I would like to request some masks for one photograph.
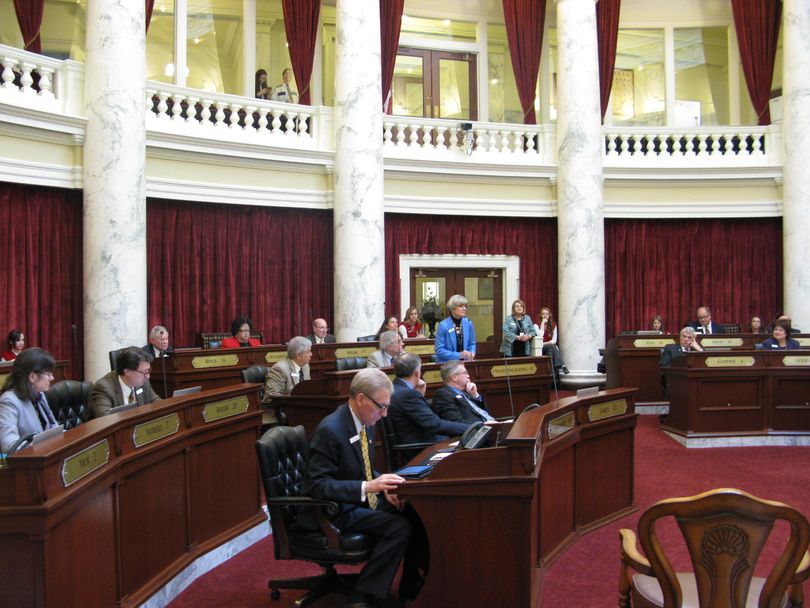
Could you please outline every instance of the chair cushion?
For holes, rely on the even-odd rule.
[[[633,588],[633,605],[663,606],[663,595],[657,578],[635,573],[632,580]],[[693,573],[680,573],[676,573],[682,592],[682,608],[699,608],[697,586]],[[766,580],[762,577],[752,577],[745,608],[757,608],[759,596]],[[787,606],[787,595],[782,598],[781,607]]]
[[[329,551],[325,536],[319,532],[301,532],[293,531],[290,537],[290,543],[293,554],[298,558],[307,559],[323,563],[327,562],[344,563],[356,563],[367,560],[374,545],[374,540],[367,535],[356,533],[340,533],[340,549],[336,551]]]

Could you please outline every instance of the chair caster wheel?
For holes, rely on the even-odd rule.
[[[280,591],[278,589],[272,588],[271,591],[270,595],[272,600],[279,600],[281,595]]]

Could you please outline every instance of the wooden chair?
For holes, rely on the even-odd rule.
[[[620,530],[621,550],[621,568],[619,586],[619,608],[628,608],[631,604],[635,608],[661,607],[742,608],[750,607],[773,608],[784,606],[802,606],[802,583],[810,572],[810,556],[806,552],[810,538],[810,525],[802,514],[786,504],[760,499],[737,489],[717,489],[690,497],[663,500],[650,507],[641,517],[638,524],[638,536],[646,557],[637,550],[635,533],[627,529]],[[684,536],[695,573],[676,573],[667,558],[654,528],[658,519],[672,516]],[[753,576],[761,552],[777,519],[789,523],[790,535],[767,579]],[[785,594],[791,586],[789,598]]]

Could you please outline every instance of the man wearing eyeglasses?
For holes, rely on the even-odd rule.
[[[108,373],[98,380],[93,386],[90,393],[89,402],[91,417],[95,418],[107,415],[113,407],[134,403],[141,405],[151,403],[159,399],[150,384],[149,379],[153,357],[141,348],[131,346],[120,350],[115,360],[115,370]]]
[[[424,534],[412,509],[390,492],[406,480],[393,473],[379,475],[374,469],[374,426],[379,419],[387,415],[393,384],[380,369],[366,368],[357,372],[351,384],[349,400],[321,421],[314,433],[309,448],[308,475],[305,490],[308,495],[317,499],[333,500],[339,503],[339,511],[332,519],[333,524],[343,532],[365,533],[377,538],[371,557],[362,570],[347,605],[353,608],[363,608],[385,599],[400,563],[404,556],[403,573],[399,589],[400,598],[406,600],[415,599],[423,580],[418,568],[426,563]],[[299,522],[306,526],[307,522],[299,517]]]
[[[461,435],[469,427],[468,423],[442,419],[433,411],[425,398],[426,384],[421,377],[421,360],[417,354],[405,352],[394,361],[395,380],[390,413],[392,423],[398,444],[417,443],[431,443],[441,441],[450,436]]]

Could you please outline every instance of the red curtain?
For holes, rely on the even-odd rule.
[[[596,4],[596,16],[599,64],[601,115],[604,118],[610,97],[614,72],[621,0],[599,0]]]
[[[37,53],[41,53],[41,44],[40,31],[44,9],[44,0],[14,0],[14,4],[18,23],[23,36],[24,46],[25,50]]]
[[[782,2],[777,0],[731,0],[740,55],[750,97],[760,125],[770,125],[769,102],[782,9]]]
[[[145,0],[145,28],[147,33],[151,22],[154,5],[154,0]]]
[[[320,0],[282,0],[285,27],[293,72],[299,89],[300,103],[306,105],[311,105],[311,97],[310,84],[312,73],[316,40],[318,28],[320,5]]]
[[[518,93],[524,115],[524,124],[536,124],[534,105],[535,95],[541,55],[544,27],[546,0],[502,0],[503,11],[513,70],[515,75]]]
[[[605,221],[606,258],[607,336],[612,337],[622,330],[648,329],[654,315],[659,314],[664,317],[666,330],[675,334],[687,323],[695,320],[695,310],[698,305],[708,305],[712,310],[713,320],[721,324],[739,323],[746,327],[751,315],[757,315],[767,321],[782,311],[783,291],[782,266],[782,231],[780,218],[762,219],[653,220],[615,219]]]
[[[0,223],[4,228],[0,233],[0,249],[3,259],[0,272],[5,278],[0,282],[6,287],[0,291],[0,308],[3,312],[4,325],[0,330],[4,351],[8,349],[5,343],[7,332],[17,327],[25,333],[27,346],[39,346],[49,351],[58,359],[70,359],[71,365],[67,372],[71,378],[81,378],[83,369],[82,348],[83,283],[82,268],[82,191],[16,184],[0,183]]]
[[[381,64],[381,83],[383,108],[386,113],[390,113],[391,107],[390,96],[401,27],[401,21],[404,5],[404,0],[380,0]]]
[[[404,254],[434,254],[516,255],[520,257],[520,296],[526,303],[530,316],[534,317],[541,306],[548,306],[557,312],[557,219],[543,218],[513,218],[446,216],[430,216],[385,214],[386,274],[386,314],[398,315],[413,302],[401,302],[400,296],[399,255]]]
[[[177,346],[193,346],[197,331],[229,331],[231,320],[242,314],[251,316],[255,329],[263,331],[267,343],[283,343],[295,335],[310,333],[312,319],[321,316],[332,322],[333,260],[332,212],[221,204],[206,204],[148,199],[147,204],[147,229],[148,311],[149,325],[162,324],[169,328],[172,343]]]

